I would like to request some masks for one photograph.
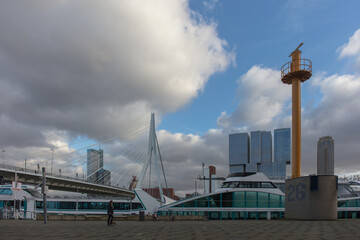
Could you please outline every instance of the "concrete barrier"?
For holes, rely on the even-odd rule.
[[[337,219],[337,182],[338,180],[337,176],[321,175],[316,175],[312,176],[302,177],[286,180],[285,185],[286,188],[285,193],[285,218],[288,219],[311,220],[328,220]]]

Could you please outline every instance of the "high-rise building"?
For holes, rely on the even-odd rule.
[[[272,135],[270,131],[262,131],[261,134],[261,162],[264,163],[271,163],[272,161]]]
[[[246,165],[250,163],[250,153],[249,155],[250,147],[250,143],[249,134],[247,133],[237,133],[235,134],[230,134],[229,137],[229,159],[230,173],[239,172],[246,172]]]
[[[107,185],[111,185],[111,174],[109,170],[106,170],[102,168],[102,169],[99,170],[96,174],[96,178],[95,182],[101,184]]]
[[[103,168],[103,150],[101,149],[97,150],[93,149],[87,149],[87,180],[91,181],[92,182],[96,182],[98,179],[99,175],[96,173],[100,172],[98,171]]]
[[[273,170],[272,170],[274,175],[283,176],[287,175],[286,174],[286,164],[290,164],[291,162],[291,133],[290,128],[284,128],[280,129],[275,129],[274,132],[274,159]]]
[[[273,149],[273,141],[271,131],[254,131],[250,133],[250,138],[248,133],[238,133],[229,135],[229,167],[230,173],[239,172],[262,172],[269,177],[286,177],[286,164],[290,164],[290,128],[286,128],[282,129],[274,129],[274,152]],[[274,153],[274,162],[273,159],[273,151]]]
[[[250,165],[254,165],[254,163],[261,163],[261,149],[262,151],[261,144],[261,131],[254,131],[250,133],[250,163],[253,163]]]
[[[331,136],[326,136],[320,138],[317,144],[317,174],[320,175],[334,175],[334,141]]]
[[[272,151],[272,135],[270,131],[261,131],[261,164],[257,164],[258,168],[257,167],[257,172],[262,172],[266,175],[270,177],[275,175],[276,177],[277,175],[273,173]]]

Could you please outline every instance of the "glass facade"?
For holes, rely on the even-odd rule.
[[[344,219],[353,218],[360,218],[360,200],[358,197],[357,199],[353,199],[345,200],[338,201],[338,218],[346,218]]]
[[[208,196],[201,197],[193,199],[189,199],[178,203],[172,204],[168,207],[164,206],[157,211],[159,216],[169,215],[169,211],[176,216],[202,216],[206,215],[210,219],[267,219],[267,214],[271,208],[271,218],[279,218],[284,215],[285,201],[285,196],[269,193],[253,191],[236,191],[230,192],[219,193]],[[221,207],[221,210],[216,210]]]
[[[161,207],[158,211],[158,216],[168,216],[171,214],[177,216],[197,216],[200,221],[205,215],[207,219],[221,220],[252,219],[280,219],[285,217],[285,196],[281,195],[257,191],[228,191],[230,192],[217,193],[212,195],[192,198],[184,200],[180,202],[171,204]],[[360,197],[349,199],[342,199],[338,201],[338,218],[360,218]]]
[[[291,160],[291,143],[290,139],[291,135],[290,128],[283,128],[281,129],[275,129],[274,132],[274,157],[273,172],[273,176],[284,177],[286,176],[286,164],[290,164]]]
[[[286,178],[286,164],[290,164],[290,156],[291,152],[290,143],[290,128],[274,129],[274,142],[270,131],[254,131],[250,133],[250,139],[248,133],[229,134],[229,163],[230,173],[241,172],[261,172],[270,177],[275,177]],[[274,162],[273,159],[273,152],[274,154]],[[274,150],[273,147],[273,141],[274,143]]]
[[[47,209],[50,211],[77,211],[102,211],[105,213],[107,212],[108,202],[86,202],[78,201],[80,202],[72,201],[47,201]],[[113,203],[114,207],[114,211],[121,211],[138,210],[142,210],[143,206],[139,203],[133,202],[115,202]],[[43,201],[36,201],[36,209],[38,210],[42,210],[43,208]]]
[[[249,148],[250,146],[249,137],[248,133],[239,133],[235,134],[230,134],[229,137],[229,159],[230,173],[239,172],[245,172],[246,170],[246,166],[250,161]]]
[[[250,161],[251,165],[255,165],[255,163],[261,163],[261,135],[262,137],[261,131],[255,131],[250,133],[251,138],[250,143],[251,141],[250,148]],[[256,173],[256,168],[255,171]]]
[[[272,163],[272,137],[271,132],[264,131],[262,132],[261,133],[261,162],[264,163]]]
[[[275,129],[274,132],[274,162],[284,162],[289,164],[291,160],[291,155],[290,136],[291,138],[290,128],[283,128],[281,129]]]
[[[170,207],[173,208],[187,208],[191,207],[202,208],[227,208],[225,207],[234,208],[281,208],[285,207],[285,196],[269,193],[253,191],[241,191],[239,192],[229,192],[214,194],[212,195],[190,200],[176,204]]]
[[[103,168],[103,150],[101,149],[97,150],[93,149],[87,149],[87,179],[91,181],[92,182],[96,182],[99,176],[98,176],[97,172],[101,169]]]

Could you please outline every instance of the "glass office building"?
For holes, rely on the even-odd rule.
[[[230,173],[239,172],[245,172],[247,171],[246,167],[250,162],[250,154],[249,156],[250,143],[249,134],[247,133],[237,133],[235,134],[230,134],[229,137],[229,159]]]
[[[254,131],[250,133],[251,138],[250,141],[251,142],[250,149],[250,163],[261,163],[262,148],[261,141],[262,132],[260,131]]]
[[[290,164],[291,160],[291,137],[290,128],[284,128],[280,129],[275,129],[274,132],[274,157],[273,174],[276,176],[286,176],[286,164]]]
[[[286,178],[286,164],[290,164],[291,157],[290,146],[290,128],[274,129],[274,142],[270,131],[254,131],[250,133],[250,139],[248,133],[238,133],[229,135],[229,167],[230,173],[241,172],[263,172],[267,177]],[[274,143],[274,149],[273,146],[273,141]]]
[[[99,170],[103,168],[103,150],[101,149],[97,150],[93,149],[87,149],[87,180],[91,181],[92,182],[96,182],[98,178],[98,174]]]

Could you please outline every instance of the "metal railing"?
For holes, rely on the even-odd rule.
[[[281,78],[282,78],[287,74],[292,72],[301,71],[307,71],[311,73],[312,73],[312,64],[311,60],[307,59],[300,59],[300,63],[295,65],[292,61],[290,61],[284,64],[281,68]],[[293,71],[292,70],[293,68],[299,70]]]

